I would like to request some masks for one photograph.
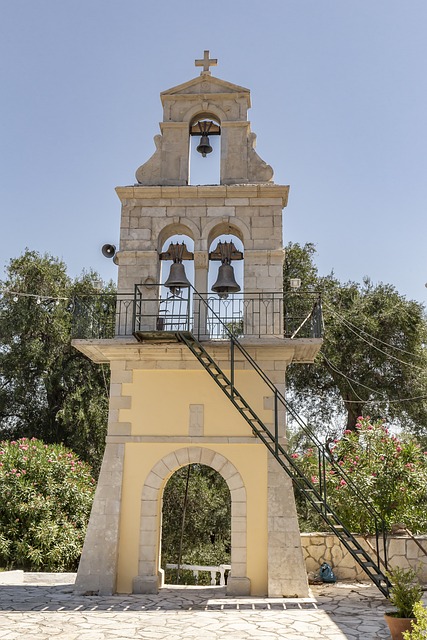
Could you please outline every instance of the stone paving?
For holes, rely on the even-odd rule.
[[[389,605],[376,589],[366,583],[338,583],[334,585],[325,584],[312,587],[312,599],[275,599],[247,597],[227,598],[223,587],[169,587],[162,589],[159,595],[119,595],[107,597],[78,595],[72,590],[76,574],[52,574],[9,572],[0,574],[0,640],[42,640],[53,638],[64,640],[190,640],[197,637],[206,640],[228,639],[293,640],[354,640],[358,639],[373,640],[391,637],[382,616]]]

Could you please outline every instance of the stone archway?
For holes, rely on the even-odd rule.
[[[250,582],[247,576],[247,518],[246,491],[243,480],[237,469],[226,457],[212,449],[199,447],[188,447],[178,449],[159,460],[149,473],[142,489],[141,503],[140,532],[138,574],[133,581],[133,593],[157,593],[160,581],[159,576],[160,503],[165,482],[175,471],[184,466],[197,463],[211,467],[224,478],[230,491],[231,501],[231,575],[228,581],[227,592],[236,595],[248,595],[250,591]]]

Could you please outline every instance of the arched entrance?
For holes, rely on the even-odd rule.
[[[164,586],[160,565],[161,499],[164,486],[171,474],[183,466],[195,463],[203,464],[216,470],[226,481],[231,494],[231,576],[228,581],[227,591],[232,593],[236,591],[249,593],[250,587],[247,575],[247,550],[246,491],[242,477],[234,465],[226,457],[212,449],[197,447],[188,447],[179,449],[159,460],[149,473],[144,484],[141,497],[140,537],[138,568],[138,574],[133,581],[133,593],[150,593],[157,592],[159,586]]]
[[[162,500],[161,553],[161,566],[164,572],[165,584],[200,585],[213,585],[214,575],[207,569],[203,571],[188,568],[199,566],[210,567],[230,564],[231,536],[231,501],[230,492],[227,484],[220,474],[209,466],[198,464],[192,464],[180,468],[170,476],[164,488]],[[215,578],[220,578],[220,573]]]

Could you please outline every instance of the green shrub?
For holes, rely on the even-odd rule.
[[[414,606],[413,610],[416,620],[411,622],[411,631],[404,631],[403,636],[404,640],[424,640],[427,636],[427,609],[423,605],[422,601],[418,601]]]
[[[419,582],[418,574],[416,570],[412,568],[404,568],[396,567],[387,574],[392,583],[389,599],[392,604],[396,607],[396,617],[403,618],[411,618],[415,617],[415,606],[422,596],[422,588]]]
[[[75,453],[61,445],[55,444],[46,445],[40,440],[23,438],[17,441],[5,441],[0,443],[0,564],[8,568],[17,567],[29,570],[62,571],[72,571],[76,569],[81,552],[95,488],[95,483],[87,464],[79,460]]]

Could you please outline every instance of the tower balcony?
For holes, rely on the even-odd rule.
[[[320,293],[314,292],[243,292],[231,294],[221,298],[216,294],[198,293],[194,289],[186,288],[172,294],[161,285],[136,285],[133,293],[102,294],[94,296],[77,296],[73,301],[72,326],[72,338],[79,340],[102,340],[118,338],[129,338],[166,340],[177,331],[190,331],[200,340],[219,341],[228,339],[231,334],[240,339],[260,340],[269,338],[306,339],[321,339],[323,334],[323,323]]]

